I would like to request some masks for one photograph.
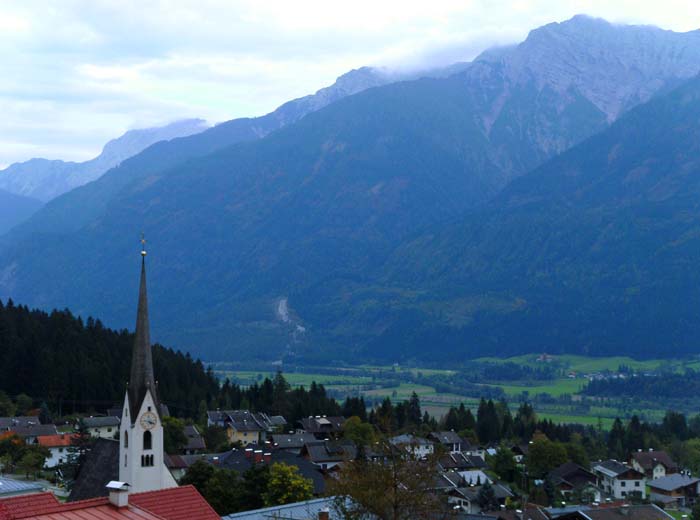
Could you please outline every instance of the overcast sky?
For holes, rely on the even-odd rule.
[[[212,122],[264,114],[287,100],[316,91],[350,69],[366,65],[415,68],[468,60],[490,45],[521,41],[532,28],[581,13],[599,16],[615,22],[652,24],[682,32],[700,27],[700,2],[696,0],[602,0],[580,1],[552,0],[419,0],[296,0],[292,1],[238,0],[154,1],[142,0],[32,1],[0,0],[0,166],[34,157],[83,160],[96,156],[105,142],[131,128],[151,126],[186,117],[202,117]]]

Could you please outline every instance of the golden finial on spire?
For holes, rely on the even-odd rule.
[[[143,231],[141,234],[141,242],[142,246],[141,255],[145,257],[147,253],[146,252],[145,246],[146,242],[145,237]]]

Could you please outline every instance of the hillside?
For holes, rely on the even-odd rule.
[[[28,218],[38,210],[42,207],[41,201],[34,199],[10,193],[0,189],[0,234],[5,233],[13,227]]]
[[[399,82],[368,89],[336,101],[281,128],[273,117],[228,122],[198,135],[153,146],[104,175],[101,179],[51,202],[31,220],[5,237],[0,253],[0,296],[12,296],[42,307],[69,306],[82,314],[97,313],[116,326],[129,325],[134,282],[125,270],[139,232],[145,230],[152,250],[154,337],[212,359],[293,356],[363,356],[401,358],[425,355],[427,343],[455,356],[477,354],[484,345],[542,349],[541,336],[529,338],[519,327],[544,326],[510,285],[525,286],[530,282],[505,269],[503,277],[489,267],[502,251],[500,227],[477,248],[477,238],[453,224],[480,207],[501,208],[503,187],[551,158],[603,130],[627,107],[669,89],[698,68],[699,33],[678,34],[651,28],[617,26],[579,16],[570,21],[537,29],[519,46],[488,54],[450,77]],[[481,255],[473,279],[462,272],[461,263],[467,254]],[[516,266],[519,256],[538,252],[516,247],[498,261]],[[556,302],[554,309],[591,291],[581,279],[579,288]],[[533,223],[520,221],[513,238],[526,235]],[[484,292],[466,295],[458,289],[467,281]],[[596,68],[586,65],[594,55],[606,56]],[[270,130],[262,139],[256,129],[264,122]],[[626,59],[630,74],[618,74]],[[494,332],[504,314],[510,321]],[[415,238],[424,229],[434,230],[427,237]],[[616,98],[614,106],[600,100]],[[477,316],[480,329],[470,327]]]
[[[395,315],[393,324],[375,340],[391,358],[410,351],[418,356],[423,345],[437,341],[449,352],[513,354],[532,351],[567,352],[601,355],[613,352],[639,357],[683,355],[696,352],[699,337],[700,278],[695,267],[700,257],[698,203],[700,192],[700,77],[669,94],[631,111],[607,130],[514,182],[484,210],[459,222],[424,233],[398,248],[385,268],[386,280],[396,294],[417,296],[393,300],[389,306],[402,309],[401,314],[412,316],[410,322]],[[366,316],[356,315],[358,323]]]
[[[61,400],[64,412],[104,410],[123,400],[129,374],[134,336],[126,331],[115,331],[104,327],[100,321],[89,318],[84,321],[75,317],[67,310],[47,313],[0,300],[0,391],[13,396],[23,392],[35,400],[35,404],[45,401],[54,409],[58,409]],[[174,414],[192,416],[202,400],[217,396],[219,385],[215,377],[206,372],[201,363],[181,353],[156,345],[153,351],[155,371],[159,394]]]

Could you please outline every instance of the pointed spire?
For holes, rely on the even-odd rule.
[[[130,379],[128,390],[130,406],[130,420],[134,422],[147,391],[150,390],[156,405],[156,413],[158,413],[158,405],[154,375],[151,349],[148,310],[145,257],[146,257],[145,240],[142,235],[142,248],[141,253],[142,259],[135,339],[132,351],[132,359]]]

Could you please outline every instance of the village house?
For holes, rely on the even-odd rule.
[[[513,454],[514,459],[518,464],[522,464],[529,450],[529,444],[516,444],[511,447],[511,451]]]
[[[653,502],[662,504],[666,507],[676,508],[681,507],[691,507],[696,503],[700,490],[700,479],[692,477],[688,475],[677,473],[653,480],[648,483],[650,490],[650,498]]]
[[[309,442],[313,442],[317,439],[313,434],[304,432],[299,433],[275,434],[271,435],[273,447],[277,449],[284,450],[295,454],[299,454],[304,445]]]
[[[557,491],[559,491],[568,501],[575,495],[581,500],[589,502],[601,502],[601,493],[597,486],[597,478],[595,474],[579,465],[572,462],[567,462],[551,471],[548,476]]]
[[[26,444],[36,444],[39,436],[58,435],[58,430],[54,424],[40,424],[38,421],[33,423],[21,424],[16,425],[10,428],[9,432],[18,436],[23,439]]]
[[[389,439],[389,442],[394,446],[403,449],[412,454],[414,458],[422,459],[426,458],[434,453],[434,443],[429,440],[409,434],[403,434]]]
[[[342,433],[345,421],[345,417],[339,416],[310,416],[300,420],[300,432],[312,433],[318,440],[333,439],[339,438]]]
[[[469,481],[462,474],[455,472],[445,472],[440,475],[435,486],[435,490],[446,494],[448,503],[454,510],[458,509],[467,514],[480,514],[482,510],[478,502],[479,493],[485,483],[491,484],[494,493],[494,497],[500,505],[504,505],[507,499],[514,498],[515,496],[511,489],[505,485],[496,482],[492,482],[486,475],[476,477]]]
[[[557,520],[621,520],[625,518],[629,518],[635,520],[666,520],[675,518],[657,506],[652,504],[634,505],[625,504],[620,506],[610,507],[603,506],[597,507],[582,507],[575,511],[556,516]]]
[[[357,455],[357,447],[350,441],[315,441],[307,444],[302,448],[300,455],[324,470],[328,470],[333,468],[345,461],[354,460]]]
[[[475,455],[468,455],[463,452],[452,452],[441,456],[438,461],[438,468],[443,471],[454,470],[460,471],[478,469],[485,469],[487,466],[483,458]]]
[[[86,417],[82,419],[83,424],[90,433],[91,437],[113,439],[115,438],[119,430],[120,421],[119,417],[113,416],[98,416],[94,417]]]
[[[227,436],[230,443],[239,443],[244,446],[251,444],[261,444],[265,439],[268,433],[271,434],[275,431],[286,425],[286,420],[280,416],[269,416],[263,413],[256,413],[245,410],[227,410],[221,411],[207,411],[208,426],[216,425],[226,429]]]
[[[608,460],[593,464],[592,470],[597,478],[597,485],[602,491],[611,497],[618,499],[624,499],[635,495],[642,499],[646,499],[645,479],[644,474],[630,467],[615,460]]]
[[[19,416],[15,417],[0,417],[0,433],[9,431],[17,427],[24,427],[33,425],[40,424],[38,417],[34,416]]]
[[[4,476],[0,476],[0,503],[2,503],[2,499],[10,497],[39,493],[45,490],[43,485],[37,482],[33,482],[13,479]],[[0,506],[0,519],[4,520],[2,516],[2,509]]]
[[[678,466],[665,451],[659,451],[650,449],[649,451],[640,450],[633,452],[630,458],[630,464],[632,468],[644,474],[648,480],[652,480],[664,477],[678,472]]]
[[[296,520],[343,520],[343,516],[335,509],[337,498],[332,496],[305,501],[270,507],[262,509],[247,511],[223,516],[221,520],[264,520],[273,519]],[[350,506],[350,499],[346,499],[346,505]]]
[[[187,444],[183,447],[184,454],[190,455],[206,452],[206,444],[201,434],[195,425],[185,425],[184,430],[185,437],[187,438]]]
[[[455,431],[439,431],[437,432],[431,432],[428,436],[428,438],[443,446],[447,450],[450,452],[457,452],[466,451],[469,447],[467,442],[462,439]]]
[[[48,449],[51,455],[45,460],[45,467],[51,469],[68,462],[68,460],[70,453],[70,448],[75,442],[77,435],[73,434],[55,434],[57,435],[39,436],[37,439],[37,444]]]

